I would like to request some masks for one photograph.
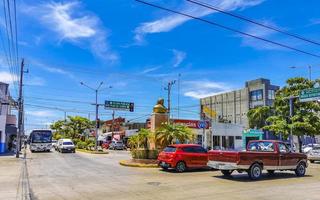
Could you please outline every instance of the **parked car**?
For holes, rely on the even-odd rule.
[[[225,175],[230,175],[235,169],[239,172],[247,172],[250,178],[254,180],[259,179],[262,174],[262,170],[267,170],[269,174],[273,174],[277,170],[288,170],[295,171],[297,176],[304,176],[306,171],[307,165],[307,156],[304,154],[291,152],[291,151],[284,142],[279,141],[265,140],[255,140],[248,143],[246,151],[239,152],[225,151],[209,151],[209,159],[208,166],[213,168],[218,169]]]
[[[320,147],[320,145],[318,144],[308,144],[302,147],[303,151],[303,153],[308,154],[310,150],[311,151],[313,148],[314,147]]]
[[[308,156],[308,160],[312,163],[314,163],[316,161],[320,161],[320,146],[315,146],[311,149],[313,150],[310,150],[307,156]]]
[[[109,146],[109,149],[116,150],[125,150],[126,148],[126,147],[122,141],[112,141]]]
[[[158,163],[161,168],[165,170],[169,168],[173,168],[178,172],[183,172],[187,170],[189,168],[200,168],[207,167],[208,157],[208,151],[199,145],[195,144],[176,144],[174,145],[170,145],[165,148],[158,156]]]
[[[58,139],[57,150],[58,151],[62,153],[66,152],[70,152],[75,153],[75,146],[71,139],[60,139],[59,141]]]

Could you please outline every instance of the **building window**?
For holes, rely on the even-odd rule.
[[[268,99],[273,100],[275,99],[275,91],[273,90],[268,90]]]
[[[258,101],[263,99],[263,90],[261,89],[259,90],[255,90],[250,92],[250,100],[253,101]]]
[[[213,149],[220,149],[220,136],[213,136]]]
[[[242,140],[242,136],[236,136],[235,139],[238,140]]]
[[[230,149],[234,149],[234,136],[229,136],[228,139],[228,148]]]

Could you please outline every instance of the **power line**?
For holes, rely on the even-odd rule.
[[[201,18],[197,17],[178,11],[164,7],[154,4],[140,0],[134,0],[136,1],[149,6],[157,8],[163,10],[173,13],[178,14],[183,16],[201,21],[221,28],[227,30],[250,37],[269,43],[298,52],[311,56],[315,57],[320,58],[320,55],[315,54],[289,46],[288,45],[277,42],[258,36],[238,30],[234,28],[229,27],[221,24]]]
[[[196,0],[185,0],[187,1],[204,7],[227,15],[256,25],[272,30],[278,32],[295,38],[307,42],[320,46],[320,43],[316,41],[300,36],[299,35],[288,32],[275,27],[258,22],[243,16],[229,12],[220,8],[218,8],[210,4],[206,3]]]

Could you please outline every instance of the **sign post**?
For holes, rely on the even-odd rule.
[[[105,103],[105,109],[117,110],[121,110],[126,111],[134,112],[134,103],[130,102],[126,102],[114,101],[110,101],[106,100]]]
[[[320,100],[320,87],[316,88],[314,88],[302,90],[300,93],[299,98],[300,102],[306,102]]]

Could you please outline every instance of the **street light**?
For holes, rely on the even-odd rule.
[[[95,150],[97,150],[98,142],[98,125],[99,127],[98,122],[98,106],[99,108],[98,101],[98,92],[100,88],[103,84],[103,82],[100,82],[99,86],[95,89],[89,86],[83,82],[80,82],[80,84],[94,91],[95,93],[95,104],[94,104],[96,107],[96,128],[95,141],[96,139],[95,144]]]
[[[309,78],[310,82],[312,80],[311,76],[311,72],[312,68],[310,64],[308,67]],[[301,68],[300,67],[294,66],[290,66],[291,69]]]

